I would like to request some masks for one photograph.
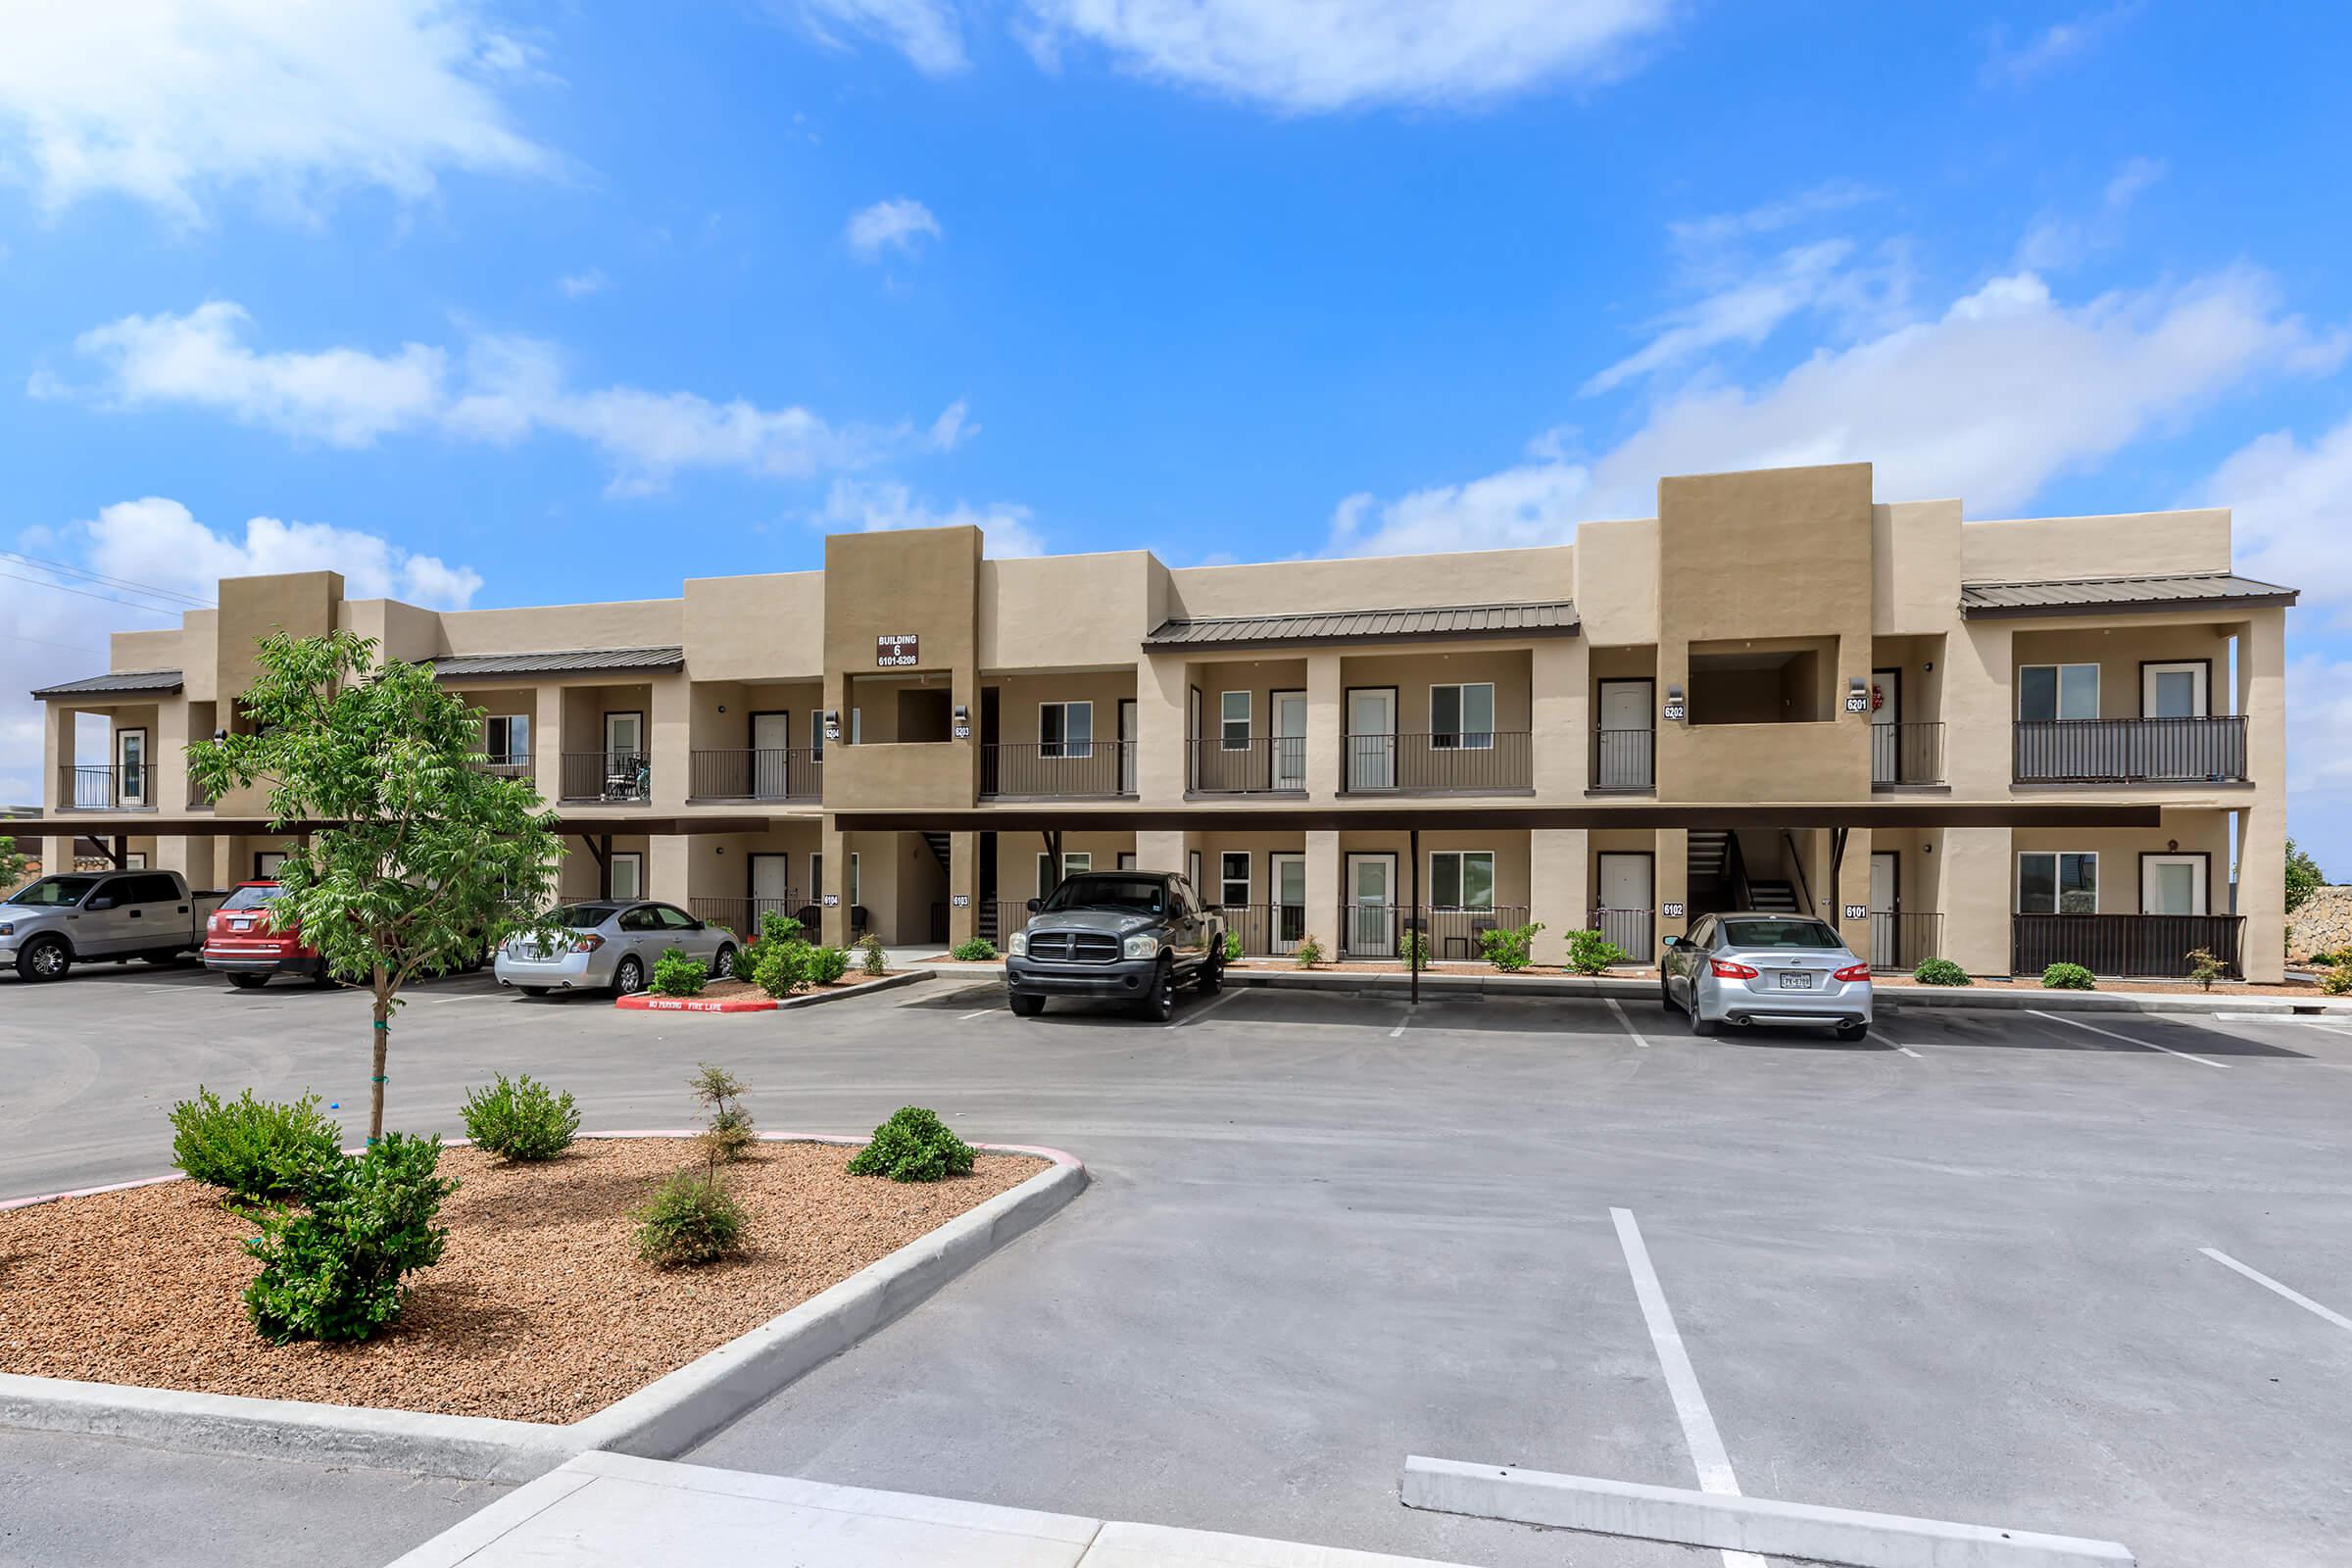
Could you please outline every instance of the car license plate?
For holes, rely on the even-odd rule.
[[[1813,990],[1813,976],[1808,972],[1782,972],[1779,976],[1779,988],[1786,990]]]
[[[232,930],[239,932],[249,931],[252,927],[252,920],[231,920],[230,925]]]

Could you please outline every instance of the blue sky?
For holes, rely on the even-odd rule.
[[[1873,460],[1882,499],[1961,495],[1972,517],[2225,503],[2237,509],[2240,568],[2305,588],[2292,621],[2292,830],[2352,878],[2352,557],[2336,536],[2352,481],[2352,233],[2340,81],[2352,22],[2340,7],[1736,5],[1649,0],[773,0],[681,6],[124,0],[139,17],[60,2],[20,21],[0,66],[0,538],[15,555],[0,614],[0,799],[38,798],[39,721],[23,689],[102,666],[105,635],[228,572],[337,564],[359,591],[475,606],[673,594],[684,576],[813,566],[826,529],[979,520],[998,554],[1150,546],[1174,563],[1562,541],[1580,518],[1648,514],[1656,475],[1783,462]]]

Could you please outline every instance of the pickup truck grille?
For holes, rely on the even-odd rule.
[[[1032,934],[1028,941],[1028,953],[1033,958],[1062,961],[1091,962],[1108,962],[1119,958],[1121,945],[1117,938],[1103,933],[1088,932],[1047,932]]]

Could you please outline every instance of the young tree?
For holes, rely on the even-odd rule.
[[[2326,877],[2315,859],[2289,837],[2285,842],[2284,907],[2290,913],[2297,909],[2318,888],[2326,884]]]
[[[255,731],[189,746],[192,777],[216,795],[232,788],[267,787],[271,831],[304,833],[278,870],[283,892],[271,908],[276,920],[297,926],[336,978],[370,988],[374,1001],[368,1142],[382,1137],[390,1021],[404,986],[416,976],[456,966],[516,932],[539,932],[562,850],[555,822],[529,781],[498,778],[485,770],[479,712],[435,685],[430,666],[392,662],[376,665],[374,641],[338,631],[316,639],[271,635],[259,648],[260,676],[240,704]]]
[[[13,889],[26,874],[28,858],[18,851],[14,838],[0,836],[0,891]]]

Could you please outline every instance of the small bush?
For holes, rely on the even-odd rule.
[[[2188,978],[2199,985],[2202,990],[2209,992],[2216,981],[2226,976],[2226,968],[2216,956],[2208,950],[2200,948],[2192,951],[2185,956],[2190,966]]]
[[[551,1158],[567,1148],[577,1134],[581,1118],[569,1092],[557,1094],[525,1073],[513,1081],[499,1073],[492,1086],[470,1091],[461,1108],[464,1126],[474,1145],[508,1161],[537,1161]]]
[[[339,1127],[318,1111],[318,1096],[307,1094],[289,1104],[256,1100],[250,1088],[234,1102],[225,1102],[201,1086],[195,1100],[178,1102],[169,1114],[173,1133],[172,1161],[193,1179],[252,1200],[307,1200],[342,1161]]]
[[[1417,928],[1406,930],[1401,941],[1399,956],[1412,968],[1426,968],[1430,962],[1431,953],[1427,934]]]
[[[849,955],[841,949],[829,947],[817,947],[810,951],[808,963],[808,978],[812,985],[830,985],[842,979],[848,970]]]
[[[2058,962],[2048,965],[2042,976],[2041,985],[2048,989],[2094,990],[2094,977],[2086,967],[2069,962]]]
[[[870,977],[879,977],[888,974],[888,956],[878,936],[869,931],[858,944],[862,973]]]
[[[777,943],[802,940],[806,929],[797,918],[774,910],[762,911],[759,921],[760,931],[759,941],[762,943]]]
[[[755,942],[737,947],[730,959],[730,977],[738,981],[748,984],[756,984],[755,971],[759,954],[763,950],[761,944]]]
[[[2323,993],[2331,996],[2340,996],[2352,994],[2352,962],[2340,962],[2328,968],[2318,979]]]
[[[379,1140],[358,1158],[343,1158],[316,1192],[310,1211],[278,1209],[259,1218],[262,1234],[244,1245],[263,1266],[243,1296],[249,1317],[263,1335],[279,1345],[298,1338],[343,1343],[367,1339],[398,1315],[404,1299],[403,1276],[439,1261],[448,1232],[432,1222],[457,1182],[436,1176],[440,1140],[393,1133]]]
[[[1226,962],[1240,961],[1244,955],[1244,944],[1238,932],[1227,930],[1223,938],[1223,956]]]
[[[1521,927],[1491,929],[1478,934],[1483,956],[1498,971],[1508,973],[1524,971],[1532,962],[1533,938],[1544,927],[1540,923],[1532,923]]]
[[[707,964],[678,948],[670,946],[656,962],[651,986],[652,991],[659,996],[683,998],[699,996],[705,988],[709,977]]]
[[[901,1108],[875,1130],[872,1140],[850,1160],[847,1169],[853,1175],[879,1175],[902,1183],[926,1182],[970,1173],[976,1152],[953,1134],[930,1109],[909,1106]]]
[[[995,960],[1000,955],[992,943],[984,938],[974,937],[956,945],[951,950],[950,956],[959,961],[974,962]]]
[[[808,957],[814,950],[797,939],[760,942],[752,965],[752,982],[769,997],[781,999],[808,984]]]
[[[739,1250],[748,1220],[744,1209],[709,1172],[687,1170],[670,1177],[632,1217],[637,1220],[637,1248],[642,1258],[660,1268],[698,1265],[714,1261]]]
[[[2314,969],[2330,968],[2352,963],[2352,947],[2331,952],[2323,952],[2312,954],[2307,960],[2308,966]]]
[[[1954,961],[1940,957],[1931,957],[1921,961],[1914,969],[1912,977],[1916,983],[1928,986],[1947,986],[1964,987],[1972,985],[1973,981],[1966,971]]]
[[[1598,975],[1628,956],[1623,949],[1609,940],[1598,929],[1585,929],[1568,932],[1568,952],[1566,967],[1572,972],[1583,975]]]
[[[714,1166],[740,1158],[756,1140],[755,1123],[740,1102],[748,1087],[723,1068],[703,1062],[688,1084],[698,1102],[712,1113],[702,1139],[709,1162]]]
[[[1298,966],[1303,969],[1316,967],[1326,959],[1325,951],[1315,937],[1308,933],[1302,937],[1295,951],[1294,957]]]

